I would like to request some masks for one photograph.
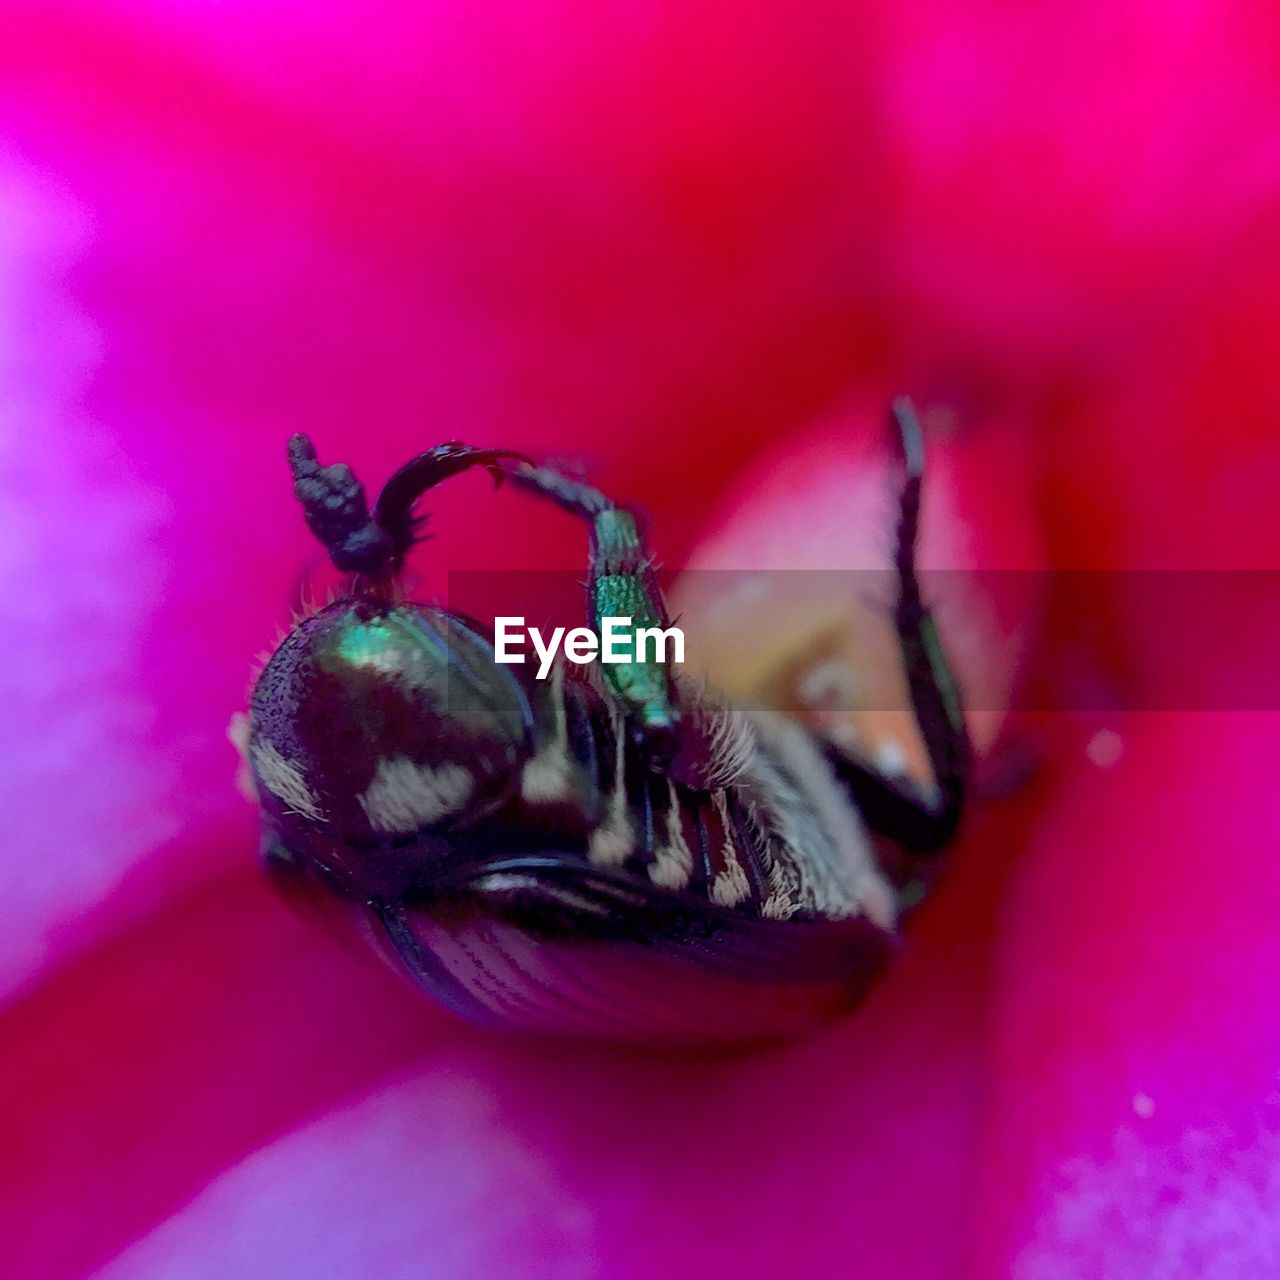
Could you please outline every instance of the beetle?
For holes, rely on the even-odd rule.
[[[590,485],[512,453],[450,443],[421,454],[395,472],[373,505],[347,465],[322,466],[305,435],[288,444],[294,488],[309,526],[350,582],[341,597],[298,622],[266,662],[251,691],[246,750],[261,813],[262,857],[277,878],[347,905],[363,933],[428,994],[474,1023],[533,1031],[654,1042],[764,1041],[810,1029],[854,1005],[892,957],[907,897],[877,851],[887,838],[910,866],[928,865],[952,839],[962,817],[971,752],[959,693],[917,578],[915,560],[924,467],[923,435],[909,401],[891,405],[901,459],[893,616],[911,704],[935,780],[930,789],[893,775],[794,720],[718,696],[651,660],[581,674],[559,661],[545,682],[496,661],[491,630],[460,614],[403,598],[399,583],[406,556],[420,534],[419,498],[449,477],[476,466],[582,519],[591,531],[586,613],[594,626],[613,614],[665,625],[669,620],[645,541],[631,515]]]

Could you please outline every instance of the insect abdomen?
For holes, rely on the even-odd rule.
[[[867,913],[884,928],[893,927],[893,894],[879,875],[862,821],[807,731],[783,718],[689,697],[682,708],[686,730],[708,745],[693,781],[682,775],[679,762],[658,771],[609,695],[558,670],[536,719],[534,755],[525,769],[521,795],[526,812],[512,817],[516,824],[550,822],[568,812],[582,824],[581,859],[594,868],[642,876],[656,889],[752,916],[784,920],[797,916],[841,917]]]

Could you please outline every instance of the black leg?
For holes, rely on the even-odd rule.
[[[916,853],[934,852],[947,843],[956,832],[964,805],[971,753],[960,697],[931,614],[922,600],[915,565],[924,459],[922,431],[909,400],[900,397],[892,406],[892,417],[900,438],[906,469],[900,500],[895,561],[899,587],[894,616],[911,703],[935,779],[936,795],[924,796],[909,779],[890,777],[831,744],[827,750],[839,776],[850,789],[871,828]]]
[[[683,740],[681,716],[675,704],[663,639],[662,656],[658,656],[657,633],[666,633],[671,624],[649,551],[633,517],[593,487],[549,469],[524,462],[508,471],[514,484],[545,497],[588,522],[591,536],[587,612],[588,625],[603,639],[605,618],[630,618],[623,647],[632,653],[631,659],[602,666],[603,679],[627,715],[637,738],[657,764],[671,762]]]

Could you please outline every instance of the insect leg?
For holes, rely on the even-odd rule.
[[[310,438],[298,433],[288,441],[288,460],[294,479],[294,489],[311,531],[326,548],[334,565],[343,572],[361,575],[373,583],[383,583],[400,572],[405,556],[418,539],[419,528],[426,518],[414,515],[414,504],[429,489],[456,474],[478,465],[487,468],[499,482],[503,475],[499,462],[523,457],[510,451],[480,450],[454,442],[442,444],[402,465],[387,482],[371,510],[362,484],[347,464],[320,465]]]
[[[901,397],[892,404],[892,417],[900,437],[907,472],[900,495],[895,564],[899,585],[894,617],[912,707],[935,779],[936,794],[927,798],[909,780],[888,776],[866,761],[852,758],[846,750],[827,747],[835,770],[852,792],[871,828],[917,853],[935,852],[955,834],[963,810],[970,766],[971,750],[958,688],[951,673],[933,617],[922,599],[915,563],[923,474],[924,452],[921,428],[909,400]]]
[[[668,761],[680,747],[680,715],[675,706],[668,669],[656,652],[648,657],[644,643],[647,631],[667,631],[671,622],[653,568],[653,560],[632,516],[593,487],[548,468],[523,463],[510,469],[509,476],[515,485],[540,495],[590,522],[591,540],[588,587],[588,622],[605,643],[607,619],[630,619],[626,626],[613,631],[621,648],[631,650],[631,658],[602,664],[605,682],[625,708],[650,756]]]

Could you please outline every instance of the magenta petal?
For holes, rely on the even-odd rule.
[[[976,831],[938,897],[914,924],[909,950],[863,1010],[813,1040],[774,1052],[719,1058],[678,1058],[480,1035],[413,997],[373,963],[353,964],[313,920],[294,920],[257,881],[229,880],[73,967],[9,1012],[3,1025],[2,1095],[19,1101],[0,1154],[0,1231],[9,1261],[33,1279],[80,1276],[172,1213],[179,1216],[139,1253],[158,1272],[270,1275],[286,1245],[298,1254],[294,1274],[381,1275],[394,1266],[422,1268],[421,1233],[440,1229],[437,1248],[484,1260],[491,1240],[507,1252],[501,1274],[536,1276],[546,1246],[540,1218],[525,1203],[584,1206],[589,1232],[556,1228],[555,1247],[588,1249],[609,1276],[642,1277],[730,1261],[739,1275],[822,1274],[834,1258],[853,1254],[896,1275],[946,1280],[959,1275],[974,1224],[974,1163],[982,1096],[984,985],[998,862],[981,851],[1013,847],[1018,833],[1008,823]],[[395,1139],[377,1084],[411,1058],[421,1065],[387,1105],[406,1110],[406,1133]],[[325,1270],[355,1234],[371,1244],[367,1270]],[[269,1189],[235,1169],[259,1147],[273,1148]],[[332,1127],[318,1117],[365,1096],[374,1099]],[[463,1124],[423,1122],[469,1098]],[[234,1264],[258,1248],[269,1265],[242,1273]],[[450,1175],[465,1170],[470,1198],[460,1207]],[[922,1202],[929,1205],[930,1233],[915,1230]]]
[[[980,1274],[1044,1280],[1085,1276],[1219,1276],[1242,1280],[1274,1276],[1280,1237],[1275,1210],[1277,1153],[1280,1149],[1280,1024],[1274,978],[1280,963],[1280,813],[1273,801],[1280,729],[1273,715],[1161,713],[1121,726],[1124,750],[1110,769],[1098,769],[1081,754],[1076,774],[1044,812],[1004,908],[997,996],[998,1035],[984,1199],[990,1218]]]
[[[1190,305],[1186,295],[1254,219],[1271,228],[1279,180],[1276,9],[1267,4],[1043,4],[1015,10],[1004,3],[923,2],[885,5],[886,55],[883,63],[889,163],[896,208],[887,269],[890,304],[934,362],[968,363],[1043,391],[1046,374],[1111,368],[1133,357],[1135,342]]]
[[[123,1257],[113,1275],[381,1277],[440,1273],[458,1277],[608,1275],[619,1280],[706,1271],[743,1277],[827,1275],[835,1260],[854,1257],[874,1273],[941,1280],[959,1275],[972,1224],[973,1157],[980,1096],[981,931],[973,929],[977,899],[968,893],[926,927],[917,947],[860,1015],[810,1043],[767,1054],[713,1059],[662,1058],[574,1045],[544,1045],[468,1034],[429,1055],[413,1078],[283,1138],[228,1172]],[[930,1229],[919,1231],[921,1204],[927,1205]]]
[[[63,186],[7,154],[0,161],[0,395],[0,624],[5,646],[0,671],[0,810],[4,815],[4,838],[0,845],[0,992],[8,993],[60,946],[56,930],[111,896],[131,867],[176,833],[187,816],[179,802],[178,761],[151,752],[155,702],[142,651],[171,580],[171,568],[155,541],[170,506],[164,496],[139,479],[120,447],[76,405],[101,355],[102,333],[66,295],[65,275],[91,235],[91,215]]]
[[[402,1085],[379,1091],[261,1150],[221,1177],[173,1219],[100,1273],[109,1278],[174,1276],[196,1277],[343,1277],[349,1280],[424,1276],[585,1277],[597,1274],[591,1213],[550,1159],[526,1142],[518,1129],[506,1124],[491,1089],[458,1064],[445,1063]]]
[[[247,871],[218,882],[64,969],[0,1015],[0,1094],[5,1100],[4,1143],[0,1145],[0,1236],[9,1273],[42,1280],[86,1274],[254,1148],[318,1114],[460,1028],[398,984],[370,957],[340,946],[320,922],[289,911],[262,879]]]
[[[984,1276],[1274,1276],[1277,1073],[1275,727],[1260,718],[1176,717],[1127,728],[1125,753],[1109,774],[1080,770],[1042,816],[989,963],[1002,860],[1020,832],[979,826],[896,970],[861,1014],[807,1045],[736,1060],[670,1060],[488,1040],[460,1030],[263,907],[265,889],[208,877],[252,858],[252,814],[233,794],[224,723],[241,702],[250,661],[294,602],[310,549],[284,489],[279,446],[298,427],[377,477],[441,434],[585,457],[658,516],[666,557],[683,550],[730,473],[775,433],[831,402],[868,368],[917,369],[986,403],[1071,401],[1098,365],[1126,360],[1175,303],[1214,312],[1189,286],[1254,216],[1266,237],[1276,178],[1274,18],[1264,7],[1055,8],[1045,20],[926,7],[774,6],[750,23],[729,6],[501,8],[493,19],[467,3],[362,7],[28,2],[10,6],[0,47],[0,395],[0,616],[4,627],[0,983],[46,979],[5,1014],[4,1260],[16,1272],[76,1277],[141,1236],[118,1270],[135,1275],[546,1275],[963,1275],[974,1242]],[[1173,466],[1141,492],[1140,533],[1101,524],[1107,550],[1188,534],[1214,560],[1196,511],[1226,367],[1268,385],[1274,291],[1266,281],[1222,341],[1242,364],[1208,363],[1151,418],[1173,423]],[[974,516],[1001,529],[960,563],[1038,563],[1036,527],[982,467],[963,466]],[[1210,495],[1222,525],[1243,541],[1276,468],[1264,413],[1256,450]],[[563,547],[504,514],[447,548],[499,564]],[[1103,485],[1089,456],[1068,515],[1092,537],[1097,507],[1128,503],[1134,458]],[[984,1047],[991,976],[999,992],[994,1088]],[[986,1123],[986,1180],[974,1177]]]

